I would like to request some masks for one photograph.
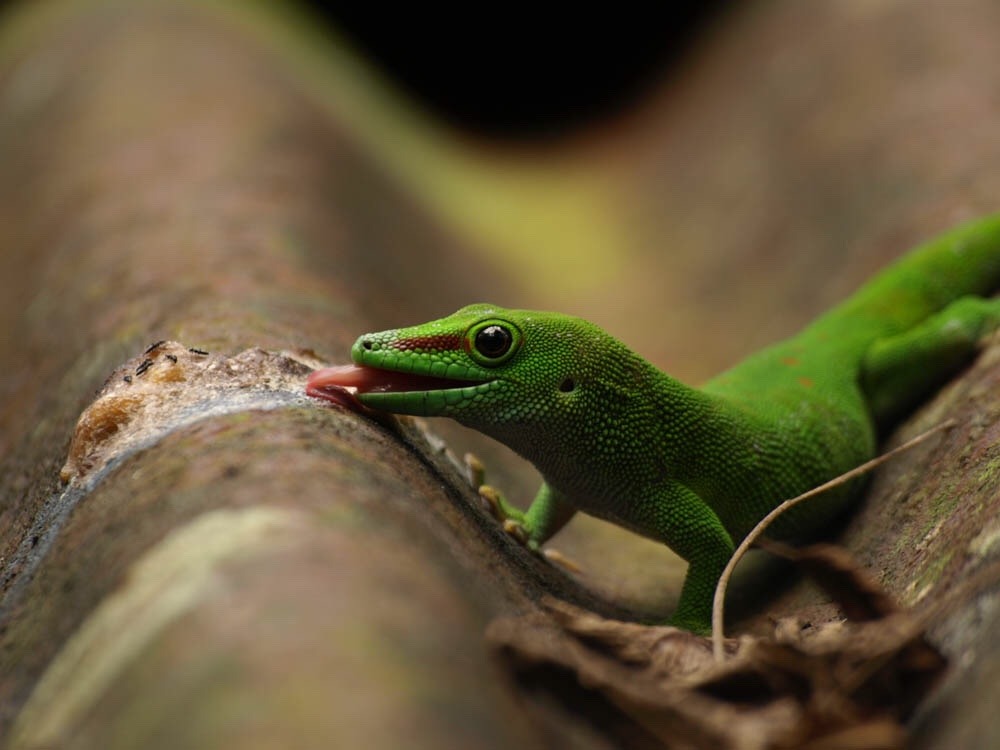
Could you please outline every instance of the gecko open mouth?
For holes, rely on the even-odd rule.
[[[400,372],[353,364],[326,368],[314,371],[308,378],[306,389],[308,395],[352,407],[358,402],[357,396],[366,394],[438,391],[482,385],[487,381],[462,380]]]

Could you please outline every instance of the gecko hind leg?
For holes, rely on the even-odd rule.
[[[1000,300],[969,296],[957,300],[904,333],[877,341],[870,348],[862,361],[861,384],[877,424],[882,425],[890,424],[925,399],[972,359],[981,348],[985,338],[1000,328]]]

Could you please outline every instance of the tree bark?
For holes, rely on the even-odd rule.
[[[317,91],[277,48],[203,4],[108,1],[52,12],[26,8],[0,39],[0,317],[3,321],[0,507],[0,733],[11,747],[609,747],[616,737],[592,726],[584,706],[562,711],[506,681],[482,639],[495,616],[534,611],[542,592],[617,616],[665,611],[663,573],[617,535],[592,558],[586,585],[524,552],[487,518],[455,464],[411,424],[378,423],[307,402],[301,384],[318,359],[344,361],[358,332],[429,318],[472,301],[523,295],[503,263],[483,260],[383,169],[385,157],[360,140],[337,105],[344,91]],[[614,330],[623,320],[648,356],[665,363],[667,344],[689,373],[706,374],[747,347],[788,332],[903,248],[963,218],[995,210],[1000,179],[995,132],[1000,51],[993,37],[997,11],[990,2],[809,5],[788,1],[753,4],[731,15],[629,127],[596,137],[625,153],[610,178],[621,201],[610,209],[623,229],[619,271],[593,296],[593,315]],[[951,416],[962,426],[883,470],[843,540],[902,602],[928,608],[950,591],[968,591],[932,617],[932,632],[953,661],[949,680],[917,716],[916,742],[926,748],[996,744],[996,608],[988,592],[995,589],[997,474],[994,470],[996,346],[899,434]],[[834,617],[829,609],[795,591],[766,610]],[[73,427],[99,390],[80,431]]]
[[[19,28],[32,39],[7,46],[2,73],[0,220],[4,242],[4,430],[0,732],[15,747],[400,747],[534,747],[542,744],[488,658],[481,634],[493,614],[524,606],[557,576],[533,557],[519,552],[477,509],[473,496],[446,459],[425,456],[358,415],[310,405],[302,395],[306,368],[296,358],[263,354],[226,358],[251,345],[275,350],[322,345],[343,361],[356,334],[390,318],[403,299],[414,315],[465,302],[460,283],[475,267],[279,64],[238,29],[193,4],[103,3],[68,11],[58,22],[28,16]],[[70,449],[74,422],[106,378],[105,389]],[[427,263],[450,269],[448,275],[417,273]],[[183,344],[144,348],[157,339],[180,339]],[[511,553],[521,566],[515,576],[505,564]],[[76,461],[58,478],[69,448]]]

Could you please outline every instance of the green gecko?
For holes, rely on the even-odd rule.
[[[400,414],[450,417],[504,443],[538,467],[545,481],[526,512],[495,496],[498,515],[536,550],[580,510],[666,544],[690,563],[671,624],[697,632],[708,631],[714,587],[735,546],[771,508],[872,458],[877,448],[877,428],[904,414],[971,359],[982,338],[1000,326],[1000,301],[981,297],[1000,286],[1000,213],[959,227],[919,247],[793,337],[762,350],[696,389],[663,373],[595,325],[568,315],[473,304],[447,317],[417,326],[362,335],[352,347],[354,365],[313,372],[306,389],[312,395],[339,402],[355,399],[369,409]],[[841,511],[860,488],[858,482],[820,496],[782,516],[772,529],[782,537],[814,533]]]

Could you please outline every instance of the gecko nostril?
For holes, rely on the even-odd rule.
[[[363,348],[367,351],[371,351],[373,348],[373,342],[369,339],[365,339],[361,342]]]

